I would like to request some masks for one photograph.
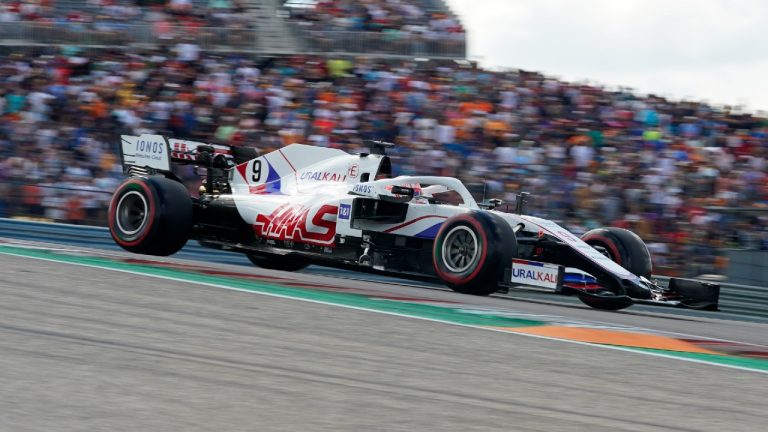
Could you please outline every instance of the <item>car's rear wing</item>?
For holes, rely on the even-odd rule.
[[[230,161],[237,163],[257,157],[256,150],[249,148],[235,148],[227,145],[211,144],[173,138],[168,138],[161,135],[143,134],[139,136],[121,135],[121,153],[123,169],[126,174],[150,174],[154,172],[171,172],[171,163],[178,164],[192,164],[204,166],[220,165],[220,167],[226,167]]]

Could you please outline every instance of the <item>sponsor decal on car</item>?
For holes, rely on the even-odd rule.
[[[123,164],[127,166],[149,167],[165,171],[170,170],[170,163],[168,145],[164,137],[160,135],[143,134],[139,137],[124,135],[121,136],[122,144]]]
[[[561,280],[562,270],[562,266],[534,261],[518,259],[513,259],[510,280],[510,282],[524,285],[537,286],[556,290]]]
[[[349,220],[351,215],[351,205],[349,204],[340,204],[339,208],[339,212],[338,215],[339,219]]]
[[[268,215],[262,214],[257,215],[254,227],[256,234],[262,237],[277,240],[291,240],[296,242],[319,245],[332,246],[336,230],[336,218],[339,207],[331,205],[324,205],[312,208],[300,205],[283,204]]]
[[[354,185],[353,189],[353,193],[360,194],[370,195],[374,193],[374,187],[372,184],[368,183],[362,183]]]
[[[307,181],[337,182],[342,182],[346,181],[347,175],[332,172],[322,171],[306,171],[300,174],[300,180]]]
[[[357,178],[359,171],[359,165],[355,163],[350,166],[347,174],[351,179]]]

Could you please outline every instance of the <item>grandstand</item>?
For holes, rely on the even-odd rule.
[[[24,215],[74,223],[103,224],[106,203],[121,174],[115,135],[147,131],[208,141],[253,146],[265,151],[296,141],[359,151],[365,138],[382,138],[399,144],[393,153],[397,174],[434,174],[460,177],[474,191],[508,199],[522,188],[541,198],[530,203],[533,211],[560,221],[574,233],[607,224],[632,228],[647,240],[662,274],[691,275],[725,271],[724,246],[768,250],[768,119],[696,102],[676,101],[558,80],[539,73],[515,70],[503,72],[485,71],[464,59],[463,29],[451,27],[456,40],[409,39],[398,36],[398,26],[415,26],[415,22],[356,20],[355,14],[293,14],[282,0],[242,0],[231,21],[213,16],[209,1],[197,0],[191,5],[196,17],[182,27],[183,16],[174,20],[183,33],[157,31],[166,16],[145,5],[137,11],[149,22],[138,24],[98,18],[103,10],[93,2],[59,0],[32,21],[6,9],[14,2],[4,1],[0,17],[0,165],[0,215]],[[442,0],[406,0],[423,11],[421,26],[451,24],[430,21],[454,16]],[[352,25],[359,29],[321,30],[306,17],[337,20],[325,27]]]
[[[395,57],[462,58],[467,54],[464,33],[451,34],[428,31],[428,18],[437,14],[454,17],[442,0],[410,0],[406,2],[419,12],[420,22],[412,22],[410,26],[387,25],[377,32],[306,27],[309,22],[290,19],[297,3],[284,0],[257,0],[223,1],[233,6],[233,11],[216,10],[215,5],[222,2],[203,0],[184,0],[190,6],[182,9],[173,7],[174,1],[109,1],[107,7],[97,1],[56,0],[49,8],[40,8],[34,17],[17,16],[12,20],[6,20],[0,28],[0,43],[4,45],[23,46],[74,45],[93,48],[125,47],[150,48],[180,42],[192,42],[208,51],[235,51],[259,54],[341,53],[355,55],[384,55]],[[313,1],[303,4],[301,10],[310,10],[326,3]],[[169,12],[165,18],[156,14],[158,10]],[[116,13],[115,5],[130,8]],[[16,2],[8,1],[1,4],[8,8]],[[119,16],[119,12],[131,12],[131,16]],[[136,4],[151,4],[136,9]]]

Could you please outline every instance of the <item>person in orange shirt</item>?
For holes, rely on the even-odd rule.
[[[475,106],[474,101],[464,101],[466,102],[461,102],[459,106],[460,107],[460,111],[464,114],[471,114],[474,110],[475,112]]]
[[[67,200],[65,205],[66,215],[66,222],[72,224],[83,224],[85,220],[86,214],[82,204],[82,200],[77,195],[72,195]]]
[[[98,119],[102,119],[106,117],[108,113],[109,108],[107,104],[102,101],[97,95],[92,101],[82,106],[82,109],[87,113],[93,118]]]
[[[502,137],[506,133],[511,132],[511,126],[499,118],[495,116],[490,116],[489,120],[485,122],[484,128],[484,132],[486,136],[494,137],[498,138]]]
[[[328,90],[320,92],[317,96],[317,99],[320,100],[324,101],[330,104],[331,103],[335,102],[336,98],[336,96],[334,92]]]
[[[489,101],[485,99],[483,99],[476,102],[476,110],[488,113],[492,112],[493,108],[493,104]]]
[[[44,209],[42,205],[42,191],[39,186],[32,184],[25,184],[20,187],[22,198],[22,203],[26,212],[31,216],[37,216],[42,217],[44,214]]]
[[[493,109],[493,105],[487,100],[482,99],[478,100],[472,100],[460,103],[460,109],[462,113],[467,114],[471,114],[477,111],[486,113],[490,113]]]
[[[467,123],[467,119],[464,117],[456,117],[448,120],[448,124],[454,127],[455,131],[456,137],[461,140],[468,138],[468,132],[465,127]]]

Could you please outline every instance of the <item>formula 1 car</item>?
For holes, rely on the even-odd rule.
[[[636,303],[718,310],[719,285],[692,280],[672,278],[666,287],[651,280],[652,261],[644,242],[632,232],[612,227],[596,229],[578,237],[550,220],[523,214],[524,194],[518,196],[515,213],[498,212],[499,199],[478,204],[459,179],[433,176],[404,176],[391,178],[391,160],[386,154],[387,143],[371,142],[371,152],[353,155],[337,149],[294,144],[257,157],[254,150],[147,135],[122,137],[122,162],[128,178],[116,189],[109,208],[109,231],[117,244],[131,252],[154,255],[172,255],[193,238],[204,246],[244,253],[254,264],[264,268],[295,271],[312,264],[388,274],[413,279],[438,279],[457,292],[485,296],[502,289],[526,287],[579,297],[585,304],[598,309],[619,310]],[[193,164],[205,176],[195,198],[171,170],[171,164]]]

